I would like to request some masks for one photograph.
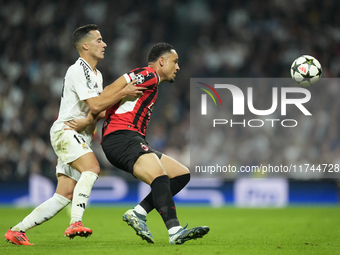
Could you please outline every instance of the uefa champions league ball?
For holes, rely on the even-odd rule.
[[[299,84],[303,86],[310,86],[311,84],[315,84],[320,78],[322,74],[322,69],[321,65],[317,59],[311,56],[307,55],[303,55],[294,60],[293,64],[292,64],[290,72],[291,72],[291,77]]]

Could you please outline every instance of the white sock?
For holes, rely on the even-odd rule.
[[[72,206],[71,211],[71,219],[70,224],[72,224],[79,221],[82,221],[83,214],[84,212],[93,186],[98,177],[98,175],[90,171],[86,171],[82,173],[80,178],[75,187],[73,194]]]
[[[178,230],[182,229],[182,227],[180,226],[176,226],[171,228],[168,230],[169,235],[172,235],[178,232]]]
[[[27,230],[39,225],[55,216],[55,215],[71,202],[70,200],[56,193],[52,196],[52,197],[37,207],[27,216],[18,224],[11,229],[14,231],[21,231],[26,232]]]
[[[147,213],[143,207],[138,204],[139,205],[137,205],[132,209],[134,210],[138,213],[142,215],[147,216]]]

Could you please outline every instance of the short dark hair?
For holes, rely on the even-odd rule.
[[[162,42],[154,45],[149,52],[147,60],[148,60],[148,63],[156,62],[159,58],[160,57],[164,54],[169,52],[170,53],[174,48],[171,44]]]
[[[73,34],[73,38],[72,41],[75,48],[77,48],[78,44],[84,37],[88,36],[89,32],[93,30],[98,30],[98,26],[95,24],[89,24],[80,27],[75,30]]]

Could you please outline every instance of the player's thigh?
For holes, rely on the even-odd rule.
[[[133,167],[133,175],[137,178],[146,183],[150,185],[153,181],[156,178],[163,175],[166,175],[166,172],[159,159],[156,154],[152,153],[146,153],[148,154],[144,154],[138,158]]]
[[[100,167],[97,159],[94,153],[92,152],[88,152],[90,153],[87,153],[78,158],[69,164],[71,167],[77,170],[81,173],[85,171],[90,171],[96,173],[98,176],[100,172]]]
[[[56,191],[56,193],[65,197],[70,200],[72,201],[74,188],[77,182],[73,179],[63,174],[58,174],[58,178],[57,176],[58,181]]]
[[[174,178],[174,177],[190,173],[189,169],[182,164],[180,163],[176,160],[168,156],[163,154],[160,160],[162,164],[166,171],[166,172],[170,179]]]

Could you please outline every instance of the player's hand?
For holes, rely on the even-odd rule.
[[[143,94],[143,90],[145,90],[148,88],[144,87],[139,87],[134,85],[139,81],[136,79],[127,84],[123,89],[124,91],[125,97],[131,97],[133,98],[138,96],[142,94]]]
[[[74,130],[80,133],[86,129],[91,123],[87,118],[82,118],[84,119],[73,119],[65,122],[63,123],[69,127],[65,127],[64,130]]]

